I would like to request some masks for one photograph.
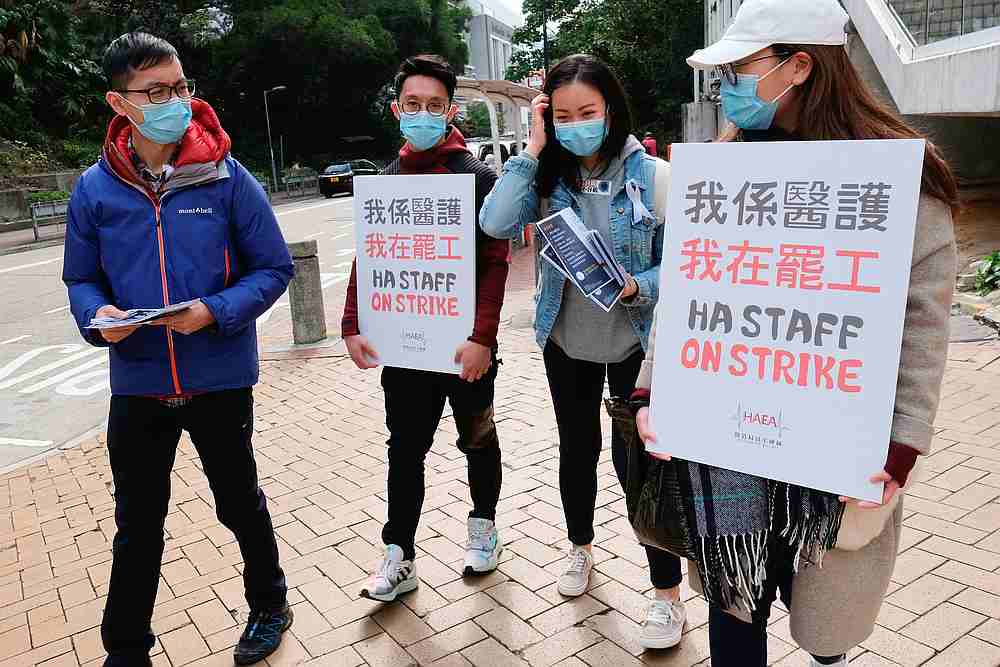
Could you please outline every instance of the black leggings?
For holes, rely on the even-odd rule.
[[[572,359],[557,345],[551,341],[546,345],[543,355],[558,428],[560,457],[559,470],[560,490],[569,539],[575,546],[593,543],[595,506],[598,487],[597,466],[602,447],[601,410],[606,376],[612,397],[629,397],[634,389],[644,355],[640,350],[621,363],[604,364]],[[658,589],[672,588],[682,583],[681,560],[668,552],[645,546],[650,572],[651,584]],[[612,459],[620,482],[624,488],[627,459],[624,442],[612,431]]]

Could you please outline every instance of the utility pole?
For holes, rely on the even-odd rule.
[[[272,191],[276,191],[278,186],[277,174],[276,170],[272,139],[268,105],[267,100],[267,94],[280,91],[287,89],[285,85],[278,85],[268,90],[264,90],[264,94],[265,111],[267,126],[269,149],[273,183],[272,186]]]

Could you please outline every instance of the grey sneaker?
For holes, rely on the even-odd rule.
[[[667,601],[658,599],[654,599],[649,602],[645,619],[641,627],[639,642],[642,647],[648,649],[663,649],[675,646],[681,641],[683,629],[686,619],[686,609],[682,602]]]
[[[368,579],[360,594],[366,598],[387,602],[393,601],[400,595],[415,590],[418,586],[418,580],[414,561],[404,560],[403,550],[398,545],[387,545],[385,551],[385,557],[381,565]]]
[[[464,568],[464,575],[469,576],[488,573],[494,571],[497,567],[499,557],[503,549],[494,522],[487,519],[469,517],[468,522],[468,541],[465,555]]]
[[[570,597],[576,597],[585,593],[589,585],[590,577],[593,566],[593,558],[589,550],[575,545],[567,556],[564,573],[558,579],[558,592],[562,595]]]

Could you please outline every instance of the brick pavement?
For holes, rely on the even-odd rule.
[[[420,589],[400,603],[384,605],[356,598],[360,582],[379,557],[379,531],[384,512],[385,431],[377,373],[362,373],[337,352],[307,360],[264,361],[257,393],[256,448],[262,482],[269,497],[297,621],[270,665],[490,665],[657,665],[676,667],[707,664],[707,606],[685,587],[690,625],[679,649],[644,654],[634,640],[648,582],[642,553],[632,538],[607,450],[601,460],[595,576],[588,595],[565,601],[555,590],[564,532],[557,482],[556,433],[540,362],[524,313],[530,304],[528,265],[522,255],[505,317],[502,372],[498,381],[497,417],[504,455],[504,485],[498,520],[507,547],[498,573],[468,581],[460,576],[468,501],[464,460],[454,445],[455,427],[447,417],[427,462],[427,498],[418,539]],[[914,665],[980,667],[1000,665],[1000,356],[1000,343],[953,344],[934,451],[907,500],[903,550],[875,634],[852,654],[852,666]],[[98,624],[109,577],[113,517],[110,474],[102,437],[0,477],[0,665],[99,665],[102,658]],[[162,579],[153,624],[158,636],[155,665],[227,665],[247,611],[242,597],[241,562],[233,537],[215,521],[210,493],[190,443],[184,439],[175,466]],[[808,664],[789,636],[787,616],[776,609],[770,629],[770,655],[780,665]]]

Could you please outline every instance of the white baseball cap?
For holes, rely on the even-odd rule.
[[[775,44],[798,44],[843,45],[847,42],[846,28],[850,17],[836,0],[746,0],[739,9],[733,21],[721,39],[714,44],[695,52],[686,62],[695,69],[707,69],[741,60],[760,50]]]

